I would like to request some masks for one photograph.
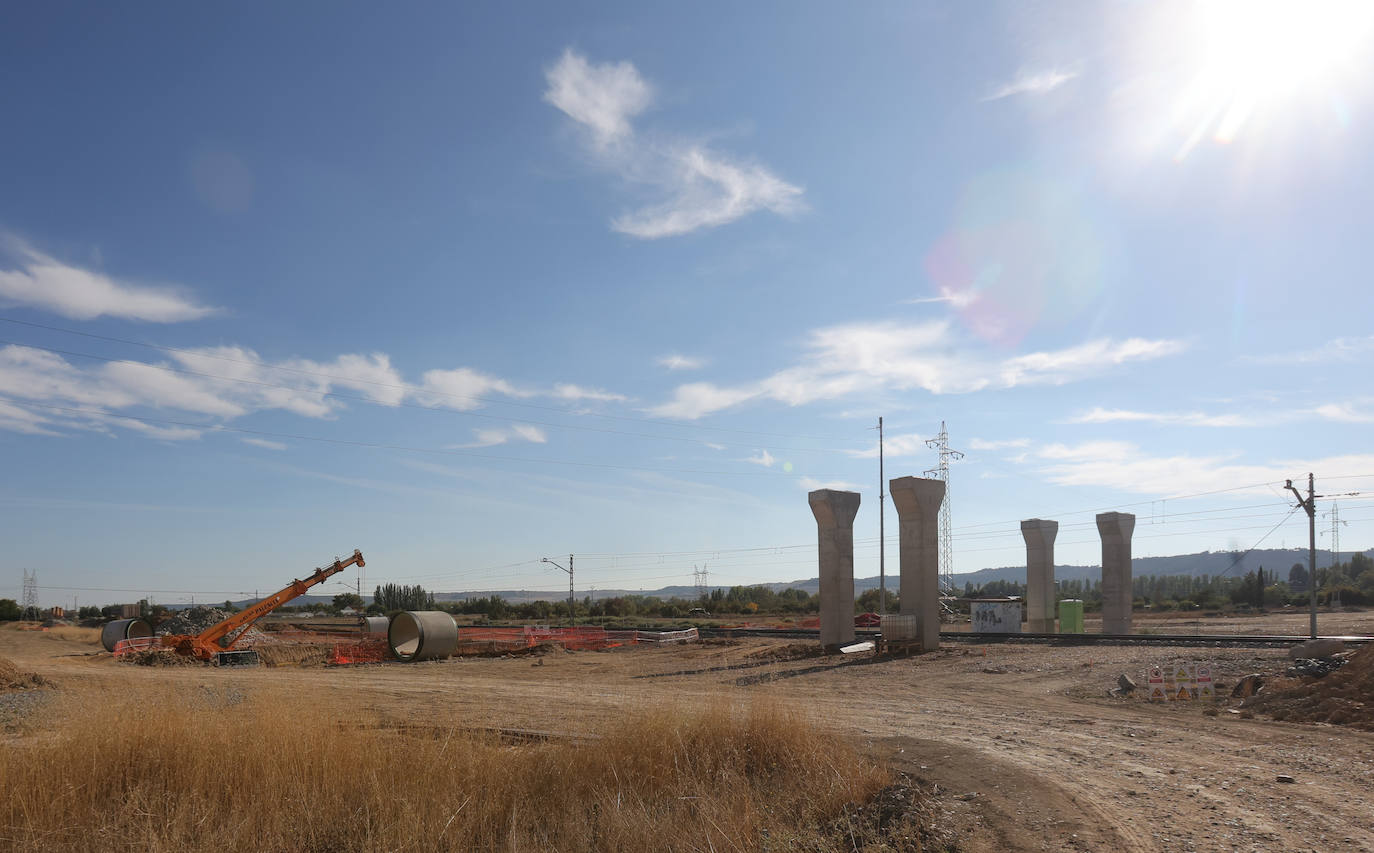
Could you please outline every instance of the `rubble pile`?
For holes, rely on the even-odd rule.
[[[160,635],[196,635],[230,617],[233,614],[218,608],[203,606],[195,606],[175,613],[157,625],[156,633]],[[242,646],[251,645],[262,637],[262,632],[250,626],[236,644]]]
[[[41,688],[52,686],[52,682],[40,675],[20,670],[18,666],[8,659],[0,657],[0,693]]]
[[[202,662],[198,658],[188,655],[183,655],[171,649],[151,648],[129,652],[116,659],[122,662],[145,666],[168,667],[201,666]]]
[[[1266,714],[1277,720],[1300,722],[1325,722],[1374,731],[1374,645],[1368,645],[1351,654],[1319,659],[1324,662],[1318,667],[1302,665],[1311,661],[1295,661],[1294,668],[1312,673],[1325,670],[1329,673],[1321,677],[1300,673],[1301,683],[1274,690],[1263,690],[1244,703],[1244,708]],[[1333,662],[1344,659],[1343,665]]]

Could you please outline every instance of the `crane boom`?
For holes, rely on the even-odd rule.
[[[305,579],[296,579],[279,591],[195,635],[175,635],[162,637],[163,645],[172,647],[182,654],[192,655],[203,660],[212,660],[216,654],[232,648],[252,623],[350,566],[365,566],[361,551],[355,549],[353,555],[342,561],[336,558],[332,565],[317,569]],[[237,630],[237,635],[227,643],[220,643],[224,638]]]

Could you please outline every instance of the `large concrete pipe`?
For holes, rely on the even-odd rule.
[[[452,655],[457,648],[458,634],[456,622],[448,613],[441,611],[407,611],[396,614],[391,621],[388,632],[388,642],[392,651],[399,660],[406,662],[446,658]]]
[[[384,634],[388,632],[389,624],[388,618],[384,616],[372,616],[370,617],[363,617],[361,626],[363,633],[372,634],[377,633]]]
[[[104,648],[109,652],[113,652],[117,643],[122,640],[129,639],[145,638],[154,636],[149,623],[141,619],[132,618],[112,621],[104,626],[101,633],[101,641]]]

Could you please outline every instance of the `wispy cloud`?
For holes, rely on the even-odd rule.
[[[567,48],[556,64],[545,73],[548,86],[543,99],[589,129],[598,144],[605,145],[628,138],[633,132],[630,119],[645,110],[652,103],[653,91],[631,62],[592,64],[584,57]]]
[[[240,439],[243,443],[265,449],[276,451],[285,451],[287,447],[286,443],[260,438],[249,437]]]
[[[1239,450],[1205,455],[1154,455],[1134,443],[1119,441],[1093,441],[1074,445],[1050,444],[1033,453],[1027,461],[1052,483],[1065,486],[1106,487],[1129,493],[1162,497],[1181,494],[1247,487],[1256,494],[1273,495],[1266,483],[1275,483],[1294,476],[1295,472],[1317,471],[1318,477],[1358,471],[1374,471],[1374,454],[1356,454],[1324,457],[1279,459],[1261,463],[1243,461]]]
[[[1346,363],[1364,360],[1374,353],[1374,336],[1335,338],[1318,347],[1304,350],[1281,353],[1274,353],[1245,357],[1245,361],[1260,364],[1295,364]]]
[[[883,456],[890,458],[908,457],[930,452],[922,436],[915,434],[894,434],[884,436],[883,447]],[[880,452],[876,438],[871,446],[863,450],[845,450],[847,454],[855,458],[877,458]]]
[[[561,383],[555,385],[553,396],[559,399],[572,401],[621,402],[627,399],[625,395],[600,389],[583,387],[573,384]]]
[[[1324,419],[1338,422],[1363,424],[1364,423],[1374,423],[1374,411],[1357,409],[1353,404],[1347,403],[1327,404],[1316,407],[1313,411],[1316,415]]]
[[[968,307],[978,300],[979,296],[976,290],[954,291],[946,287],[942,287],[940,295],[936,296],[916,298],[904,300],[904,304],[924,304],[945,303],[956,309],[962,309]]]
[[[1030,439],[1022,438],[998,440],[986,440],[978,438],[972,438],[968,445],[970,450],[981,451],[994,451],[1024,448],[1030,446]]]
[[[1030,71],[1024,70],[1010,81],[996,88],[980,100],[987,102],[1022,95],[1043,95],[1056,89],[1078,76],[1076,72],[1057,69]]]
[[[69,429],[109,431],[116,428],[138,431],[164,440],[200,437],[201,430],[181,426],[163,427],[99,412],[135,415],[146,409],[155,410],[150,417],[169,418],[168,412],[189,413],[223,422],[261,411],[278,410],[310,418],[334,418],[348,406],[340,393],[385,406],[397,406],[407,401],[430,407],[465,411],[482,407],[487,395],[530,396],[505,380],[468,368],[427,371],[420,385],[407,384],[385,353],[344,354],[327,361],[292,359],[271,362],[245,347],[225,346],[172,351],[164,360],[146,362],[127,360],[78,365],[51,351],[9,344],[0,348],[0,395],[8,400],[0,410],[0,430],[33,433],[53,433]],[[43,406],[97,410],[58,413]]]
[[[1095,375],[1129,362],[1151,360],[1181,352],[1187,345],[1177,340],[1099,339],[1061,350],[1037,352],[999,359],[955,336],[948,322],[905,324],[894,322],[875,322],[828,327],[812,331],[805,355],[798,363],[757,381],[731,386],[719,386],[706,381],[678,385],[671,399],[648,410],[655,416],[694,419],[753,400],[770,400],[794,406],[861,393],[920,390],[935,394],[961,393],[1034,384],[1061,384]]]
[[[802,189],[779,178],[762,165],[735,159],[688,140],[662,136],[648,141],[636,133],[631,120],[651,105],[654,91],[631,62],[594,64],[569,48],[547,72],[544,99],[586,129],[599,163],[629,182],[655,188],[666,200],[621,215],[611,220],[612,229],[641,239],[658,239],[722,225],[763,209],[787,215],[802,210]]]
[[[658,357],[657,364],[670,370],[694,370],[703,367],[706,362],[702,358],[677,354],[670,354]]]
[[[91,320],[104,316],[160,323],[172,323],[199,319],[216,313],[218,309],[197,303],[182,287],[139,284],[62,262],[40,252],[23,240],[10,235],[0,235],[0,255],[7,256],[16,264],[10,269],[0,269],[0,302],[43,310],[76,320]]]
[[[1260,425],[1272,421],[1240,414],[1210,414],[1199,412],[1148,412],[1117,409],[1105,409],[1099,407],[1068,419],[1068,423],[1084,424],[1129,423],[1150,423],[1162,425],[1172,425],[1214,427],[1239,427]]]
[[[767,467],[771,467],[776,463],[776,458],[766,449],[762,449],[755,454],[744,459],[743,461]]]
[[[808,492],[823,489],[830,489],[844,491],[858,491],[860,487],[856,484],[848,481],[834,480],[824,481],[804,476],[799,478],[798,482],[802,489]]]
[[[547,435],[538,427],[531,425],[522,425],[518,424],[507,427],[503,427],[484,429],[479,428],[473,430],[474,440],[468,443],[456,445],[452,447],[464,449],[489,447],[504,444],[513,441],[523,441],[542,444],[547,442]]]

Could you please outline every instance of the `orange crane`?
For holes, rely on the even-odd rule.
[[[255,621],[304,593],[308,589],[353,565],[361,567],[365,565],[362,553],[356,548],[353,555],[343,561],[336,559],[330,566],[316,569],[313,574],[303,580],[297,579],[279,591],[195,635],[165,635],[160,638],[163,647],[172,649],[181,654],[224,665],[249,665],[257,663],[257,654],[251,650],[233,650],[234,645]]]

